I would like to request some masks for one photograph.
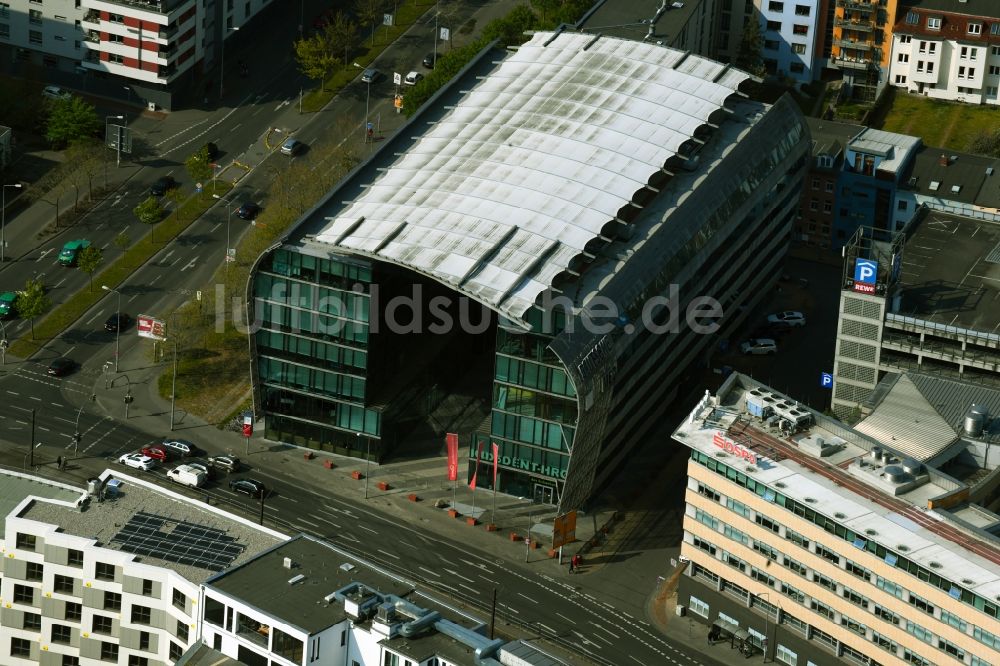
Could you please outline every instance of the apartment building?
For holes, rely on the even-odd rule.
[[[172,108],[178,92],[194,85],[201,75],[215,67],[220,58],[223,41],[270,4],[272,0],[211,0],[200,2],[196,0],[10,0],[0,4],[0,47],[8,47],[13,60],[22,68],[30,64],[46,68],[50,82],[69,83],[71,88],[102,86],[119,96],[123,87],[129,88],[130,99],[168,109]]]
[[[682,557],[686,564],[678,588],[678,601],[691,616],[707,623],[709,640],[737,641],[744,652],[791,666],[857,664],[868,666],[927,666],[955,663],[977,666],[1000,663],[1000,542],[995,535],[1000,516],[970,501],[970,486],[924,461],[929,451],[918,443],[903,451],[805,407],[746,376],[734,374],[712,395],[707,393],[672,437],[690,449]]]
[[[806,121],[809,126],[812,139],[812,153],[799,204],[799,212],[795,225],[795,240],[797,244],[826,249],[836,245],[833,239],[840,187],[840,175],[844,171],[847,147],[852,140],[867,128],[863,126],[808,117]]]
[[[986,0],[919,0],[900,12],[893,31],[889,83],[905,90],[932,98],[979,104],[1000,104],[1000,4]]]
[[[207,580],[204,586],[203,642],[217,652],[248,666],[451,666],[499,666],[503,664],[554,666],[564,663],[523,642],[489,638],[486,623],[420,591],[404,579],[375,568],[323,541],[301,534]]]
[[[82,490],[11,472],[0,474],[1,495],[4,499],[3,568],[0,586],[0,662],[8,666],[86,666],[109,662],[130,666],[163,666],[172,664],[198,640],[202,605],[200,584],[217,571],[242,562],[284,539],[283,535],[136,478],[115,474],[108,470]]]
[[[871,102],[875,100],[886,83],[892,43],[892,31],[897,11],[897,0],[836,0],[836,12],[833,23],[832,64],[841,70],[850,97],[857,100]]]
[[[821,0],[759,0],[762,41],[762,55],[769,74],[793,80],[799,84],[806,84],[818,77],[815,65],[822,48],[822,30],[824,17]]]

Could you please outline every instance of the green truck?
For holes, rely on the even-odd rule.
[[[0,294],[0,319],[11,317],[16,314],[16,304],[17,294],[14,292],[5,292]]]
[[[58,262],[64,266],[74,266],[77,261],[79,253],[84,249],[90,246],[90,241],[83,239],[68,241],[63,247],[58,257]]]

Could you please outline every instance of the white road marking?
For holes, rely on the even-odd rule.
[[[221,225],[221,222],[218,223],[217,223],[210,229],[210,233],[212,233],[216,231]]]
[[[459,586],[466,589],[475,594],[479,594],[481,590],[478,590],[462,583],[458,583]]]
[[[54,248],[49,248],[49,249],[42,251],[37,261],[40,261],[46,257],[49,253],[54,251]]]
[[[533,603],[538,604],[538,600],[534,599],[519,592],[517,594],[530,601]]]
[[[235,132],[241,125],[241,123],[237,123],[236,125],[231,128],[230,132]]]
[[[193,268],[195,265],[198,259],[200,259],[200,256],[195,258],[179,270],[183,272],[189,268]]]
[[[556,634],[556,632],[551,628],[544,624],[540,622],[536,622],[537,625],[546,629],[552,634]]]
[[[84,323],[87,325],[91,324],[102,315],[102,312],[98,311],[94,316]]]
[[[445,571],[451,574],[468,582],[474,582],[473,580],[461,575],[455,571],[450,569],[445,569]]]
[[[425,572],[438,578],[442,576],[438,573],[421,566],[417,568]]]
[[[555,612],[556,615],[558,615],[564,619],[572,624],[575,624],[573,620],[572,620],[566,616],[558,612]]]
[[[61,286],[68,278],[65,278],[65,277],[53,286],[56,288],[57,288]]]
[[[319,524],[315,522],[303,517],[299,517],[299,521],[310,525],[315,528],[319,528],[320,526]]]
[[[369,528],[359,523],[357,526],[358,528],[363,529],[370,532],[374,534],[379,534],[376,530]]]
[[[50,429],[43,426],[37,426],[37,429],[42,431],[49,432],[50,432]]]
[[[612,636],[617,639],[620,639],[621,637],[608,629],[604,625],[591,621],[591,624]]]
[[[382,554],[387,556],[398,560],[401,559],[399,556],[393,553],[388,552],[381,549],[377,549],[377,552],[382,553]]]

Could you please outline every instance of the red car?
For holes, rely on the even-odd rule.
[[[151,445],[141,449],[140,453],[159,462],[166,462],[169,456],[166,449],[158,445]]]

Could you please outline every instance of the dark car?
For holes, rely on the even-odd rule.
[[[233,456],[216,456],[208,458],[208,464],[218,469],[224,470],[228,472],[234,472],[240,469],[240,458]]]
[[[172,176],[165,176],[158,179],[152,186],[150,190],[151,194],[155,196],[163,196],[170,190],[176,188],[178,185]]]
[[[214,467],[201,462],[187,462],[186,465],[191,468],[205,473],[208,480],[214,480],[216,477],[216,471]]]
[[[242,204],[236,212],[236,215],[243,220],[251,221],[255,220],[261,209],[260,205],[250,202]]]
[[[429,53],[424,57],[422,61],[422,65],[426,68],[433,69],[435,64],[435,53]]]
[[[65,357],[61,357],[53,360],[49,365],[47,370],[47,374],[58,377],[64,376],[70,373],[76,366],[74,361]]]
[[[115,332],[116,331],[120,332],[128,328],[131,323],[131,319],[129,315],[125,313],[114,313],[106,321],[103,328],[107,331]]]
[[[262,482],[252,479],[245,478],[243,479],[235,479],[229,482],[229,487],[233,492],[245,494],[250,497],[254,498],[266,496],[267,490],[265,486]]]

